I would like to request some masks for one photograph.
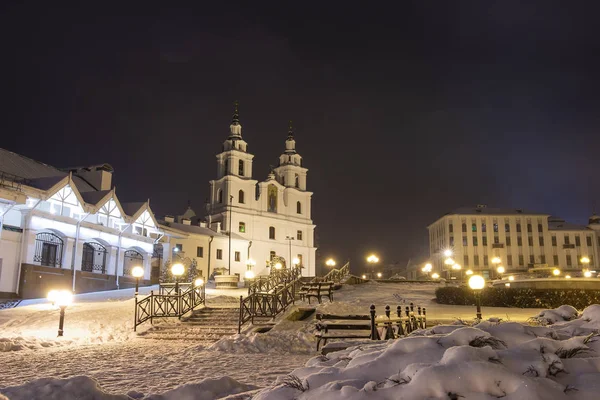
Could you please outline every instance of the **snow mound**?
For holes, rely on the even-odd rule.
[[[569,305],[563,305],[555,309],[543,310],[535,317],[532,319],[543,325],[548,325],[560,322],[574,320],[578,315],[578,311],[573,307]]]
[[[223,377],[216,379],[205,379],[198,383],[183,385],[159,395],[153,395],[142,398],[145,400],[208,400],[219,399],[224,397],[233,395],[257,389],[257,386],[243,384],[229,377]]]
[[[53,347],[59,345],[71,344],[72,340],[61,340],[59,339],[51,340],[35,337],[26,337],[16,336],[14,337],[0,337],[0,353],[5,352],[25,350],[32,350]]]
[[[6,396],[11,400],[130,400],[130,397],[123,395],[114,395],[106,393],[99,387],[97,382],[91,378],[86,376],[76,376],[66,379],[46,378],[34,380],[23,385],[0,389],[0,393]]]
[[[562,319],[562,323],[543,327],[510,322],[484,321],[473,327],[451,325],[439,326],[398,340],[358,345],[309,360],[305,367],[297,369],[287,376],[279,378],[274,385],[259,392],[253,400],[271,400],[288,398],[328,400],[341,399],[491,399],[495,398],[539,400],[576,398],[586,400],[597,399],[597,392],[600,388],[600,341],[595,330],[580,326],[600,321],[600,306],[588,307],[581,318],[576,318],[577,312],[567,305],[551,311]],[[585,332],[584,336],[573,335],[574,331]]]
[[[209,350],[233,353],[282,353],[305,354],[313,354],[316,346],[314,335],[299,331],[270,331],[265,333],[238,334],[228,337],[222,338],[208,348]]]

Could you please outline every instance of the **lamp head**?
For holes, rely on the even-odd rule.
[[[497,267],[497,271],[500,275],[501,274],[505,273],[505,268],[503,266],[499,266]]]
[[[553,275],[555,276],[559,276],[561,273],[562,272],[558,269],[554,269],[553,271]]]
[[[144,269],[140,266],[136,266],[132,269],[131,273],[133,277],[139,278],[143,276],[144,274]]]
[[[180,263],[175,263],[177,264],[172,265],[171,269],[171,273],[175,276],[180,276],[184,274],[185,269],[184,265]]]
[[[441,276],[437,273],[434,273],[430,276],[434,279],[437,279]]]
[[[292,260],[292,264],[296,266],[300,264],[300,262],[299,258],[295,257],[297,258],[295,258]]]
[[[204,280],[201,278],[197,278],[194,282],[195,286],[197,286],[198,287],[203,285],[204,284]]]
[[[469,278],[469,279],[468,283],[470,288],[474,290],[480,290],[484,288],[485,284],[485,280],[482,276],[478,275],[474,275]]]
[[[279,262],[275,264],[275,269],[280,270],[282,269],[282,264]]]
[[[245,278],[250,280],[255,278],[255,273],[251,270],[247,270],[245,273]]]
[[[67,290],[62,290],[57,292],[55,303],[57,305],[60,307],[64,307],[69,306],[72,302],[72,298],[73,296],[71,291]]]
[[[473,275],[473,271],[470,269],[466,271],[466,275]]]
[[[450,257],[454,254],[453,253],[451,249],[446,249],[443,251],[443,255],[446,257]]]

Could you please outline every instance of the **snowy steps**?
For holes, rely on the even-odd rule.
[[[182,318],[181,322],[166,322],[155,325],[148,330],[139,334],[138,337],[146,339],[165,340],[178,340],[208,342],[215,342],[224,337],[236,334],[238,330],[239,309],[230,307],[206,307],[202,309],[194,311],[190,316]]]

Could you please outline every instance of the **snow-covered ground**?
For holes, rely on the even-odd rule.
[[[66,311],[65,338],[57,339],[58,311],[51,309],[44,300],[23,302],[18,308],[0,311],[0,391],[12,399],[91,398],[104,400],[120,398],[169,399],[214,399],[219,398],[238,399],[254,397],[258,399],[317,398],[448,398],[446,391],[473,399],[492,398],[474,393],[506,393],[514,398],[530,398],[531,393],[553,393],[559,388],[580,387],[583,394],[589,386],[582,371],[594,374],[588,381],[593,382],[600,366],[594,337],[585,344],[583,336],[600,327],[600,316],[591,311],[581,319],[564,323],[563,311],[546,312],[540,322],[559,322],[550,328],[526,326],[520,323],[543,310],[483,307],[484,318],[500,318],[510,323],[482,323],[474,328],[457,325],[432,328],[419,333],[428,336],[364,344],[355,349],[338,352],[315,358],[314,319],[291,321],[287,318],[302,302],[277,319],[278,324],[268,333],[228,336],[211,345],[183,340],[159,341],[139,338],[133,331],[133,309],[132,290],[79,295]],[[427,307],[429,320],[450,323],[453,319],[473,320],[475,307],[439,305],[433,303],[435,284],[413,284],[367,283],[355,286],[345,286],[334,294],[334,302],[318,306],[319,311],[338,314],[366,314],[372,303],[381,314],[386,303],[393,307],[410,303]],[[578,354],[576,358],[559,360],[570,375],[559,373],[550,379],[534,378],[533,373],[543,377],[559,365],[554,354],[568,348],[588,346],[591,350]],[[245,290],[219,292],[207,288],[209,302],[234,305]],[[468,346],[474,338],[494,336],[507,343],[497,348]],[[423,392],[418,388],[424,380],[440,381]],[[490,386],[489,377],[497,377],[502,383]],[[475,375],[481,375],[482,383],[473,385]],[[565,395],[572,397],[575,390],[568,389]],[[150,328],[148,324],[138,328],[138,332]]]

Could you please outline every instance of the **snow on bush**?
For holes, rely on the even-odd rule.
[[[537,315],[538,316],[532,318],[532,320],[541,324],[542,325],[546,325],[553,324],[559,322],[566,321],[570,321],[578,316],[578,311],[573,307],[569,305],[563,305],[559,307],[554,309],[544,310]]]
[[[600,305],[589,306],[577,319],[577,310],[565,305],[543,315],[557,320],[547,327],[508,322],[484,321],[472,327],[457,325],[445,325],[417,331],[411,336],[393,341],[364,344],[313,358],[302,368],[297,369],[285,377],[280,377],[274,386],[263,390],[255,396],[254,400],[268,400],[289,398],[326,400],[341,399],[498,399],[597,399],[600,388],[600,344],[597,327],[600,322]]]

